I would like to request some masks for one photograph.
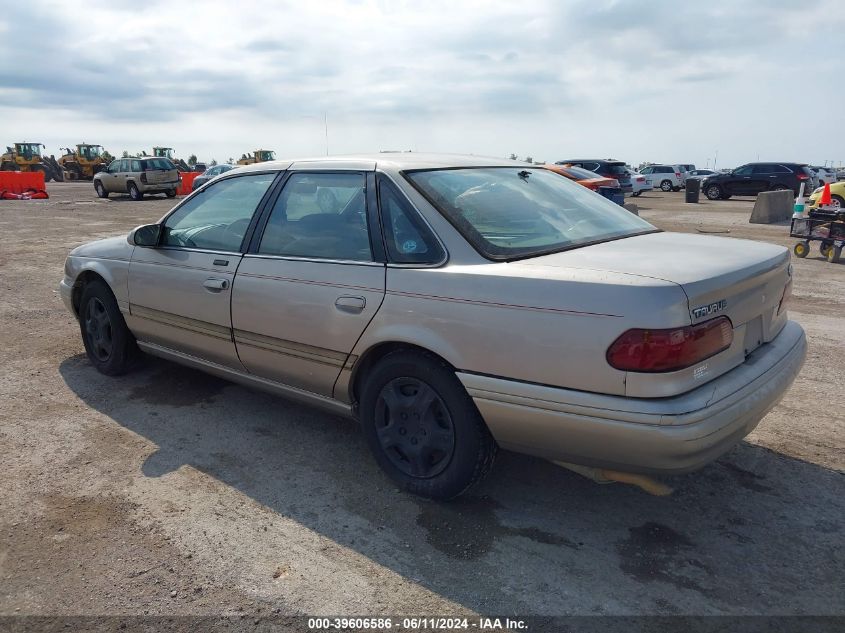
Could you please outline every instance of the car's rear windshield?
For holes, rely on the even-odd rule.
[[[405,176],[461,233],[484,257],[496,260],[512,260],[564,250],[599,242],[658,231],[654,226],[627,211],[622,207],[578,184],[546,170],[514,167],[480,167],[469,168],[408,171]]]
[[[142,167],[145,171],[150,170],[168,170],[175,169],[175,167],[169,159],[159,157],[142,160]]]
[[[607,172],[614,175],[628,175],[627,167],[623,162],[618,164],[607,164],[606,169]]]
[[[596,173],[580,167],[568,165],[563,166],[563,168],[566,172],[577,178],[582,180],[587,179],[591,179],[602,178],[604,177]]]

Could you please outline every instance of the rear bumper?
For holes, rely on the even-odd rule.
[[[177,189],[181,181],[177,180],[176,181],[172,181],[153,183],[138,183],[138,188],[142,193],[155,192],[163,192]]]
[[[806,339],[802,328],[796,322],[789,322],[777,337],[751,354],[741,366],[695,390],[675,397],[655,399],[639,399],[588,393],[465,373],[458,374],[498,443],[504,448],[553,460],[632,472],[669,474],[693,471],[718,458],[753,430],[766,413],[774,407],[797,376],[806,356]]]

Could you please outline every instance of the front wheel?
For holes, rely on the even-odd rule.
[[[633,197],[637,197],[641,196],[642,192],[643,191],[632,192]]]
[[[835,263],[839,261],[841,257],[842,247],[840,246],[834,246],[827,252],[827,261],[831,263]]]
[[[427,354],[400,350],[385,357],[365,380],[360,405],[360,414],[364,435],[380,467],[404,490],[433,499],[448,499],[456,497],[485,476],[491,468],[496,452],[496,445],[475,405],[453,372],[443,362]]]
[[[709,200],[714,201],[720,199],[723,195],[722,189],[717,185],[711,185],[706,188],[705,193],[706,196]]]
[[[165,192],[168,199],[169,198],[174,198],[177,194],[176,190],[174,188],[173,190],[169,190]]]
[[[822,257],[827,258],[829,252],[833,247],[833,243],[826,241],[822,241],[819,246],[819,250]]]
[[[105,375],[114,376],[124,373],[129,369],[138,351],[135,339],[127,327],[113,294],[104,282],[96,280],[86,284],[81,296],[79,312],[79,320],[83,342],[88,358],[97,370]]]
[[[134,182],[130,182],[128,186],[128,192],[131,199],[135,201],[139,201],[143,198],[143,194],[137,187]]]
[[[99,181],[96,181],[94,185],[95,190],[99,198],[108,198],[110,193],[106,191],[103,184]]]
[[[793,251],[796,257],[801,258],[805,258],[808,254],[810,249],[810,245],[808,241],[804,241],[798,243],[794,245]]]
[[[668,192],[672,191],[673,187],[673,186],[670,180],[665,180],[660,183],[660,189],[664,192]]]

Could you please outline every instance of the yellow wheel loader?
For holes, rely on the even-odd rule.
[[[64,170],[66,179],[75,180],[85,179],[92,180],[95,174],[107,168],[107,163],[103,156],[103,148],[99,145],[83,143],[76,145],[76,149],[68,148],[62,148],[65,152],[57,161],[62,170]]]
[[[262,150],[260,149],[255,151],[250,155],[243,154],[241,159],[236,163],[239,165],[246,165],[275,160],[275,152],[270,150]]]
[[[181,159],[174,158],[174,152],[173,148],[165,147],[153,147],[153,157],[162,157],[170,159],[180,172],[190,172],[191,168]]]
[[[11,146],[7,146],[6,151],[0,158],[0,171],[43,172],[46,183],[52,180],[63,181],[63,171],[53,157],[44,157],[41,153],[42,143],[24,142],[16,142]]]

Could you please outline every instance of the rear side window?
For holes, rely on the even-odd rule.
[[[769,174],[775,171],[771,165],[755,165],[753,169],[752,173],[756,175],[763,174]]]
[[[142,171],[141,165],[141,161],[137,160],[134,160],[130,161],[130,167],[129,171],[134,172],[138,172]]]
[[[627,175],[627,170],[624,164],[609,164],[606,169],[607,173],[614,175],[623,175],[621,176]]]
[[[395,263],[414,264],[432,264],[440,262],[445,254],[436,239],[418,213],[392,183],[383,177],[379,179],[379,198],[381,217],[384,228],[384,236],[385,244],[390,260]]]
[[[792,170],[783,165],[774,165],[770,166],[772,167],[771,171],[774,173],[784,174],[787,173],[792,173]]]

